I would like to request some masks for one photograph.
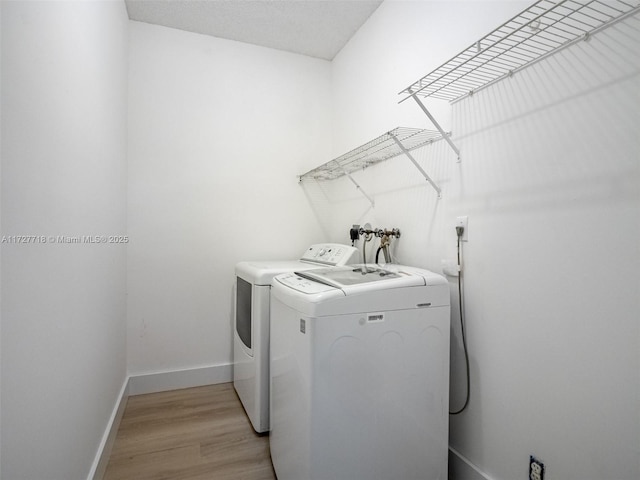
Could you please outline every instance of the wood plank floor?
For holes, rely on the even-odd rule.
[[[256,435],[231,384],[227,383],[129,397],[106,470],[104,480],[205,480],[276,480],[269,454],[268,437]]]

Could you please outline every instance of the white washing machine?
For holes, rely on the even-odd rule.
[[[241,262],[236,265],[236,307],[234,317],[234,387],[256,432],[261,433],[269,430],[269,331],[270,287],[273,276],[282,273],[358,262],[358,251],[354,247],[338,244],[317,244],[308,248],[299,261],[271,261]]]
[[[271,420],[270,446],[272,460],[278,480],[446,480],[448,452],[449,358],[450,315],[448,283],[442,276],[425,270],[388,264],[386,270],[348,267],[282,274],[274,278],[271,291]]]

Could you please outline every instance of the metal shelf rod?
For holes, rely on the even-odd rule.
[[[444,130],[440,125],[422,102],[416,95],[412,93],[412,97],[417,103],[442,136],[442,137],[450,146],[456,154],[459,162],[460,160],[460,151],[456,145],[453,142],[448,134]],[[399,146],[404,149],[402,145],[398,143]],[[394,136],[394,140],[398,141]]]
[[[344,173],[366,199],[370,202],[371,206],[371,207],[375,207],[375,203],[374,201],[362,188],[353,178],[350,173],[349,173],[343,168]]]
[[[410,153],[394,135],[393,139],[401,150],[409,159],[436,191],[438,195],[438,198],[442,198],[442,194],[441,190],[429,176]]]

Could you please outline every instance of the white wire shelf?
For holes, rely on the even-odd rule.
[[[535,3],[430,73],[398,93],[406,96],[401,101],[418,96],[455,101],[472,94],[564,48],[640,11],[640,0],[540,0]]]
[[[363,169],[388,159],[442,139],[442,135],[436,131],[403,127],[398,127],[320,166],[300,175],[300,180],[310,179],[321,180],[331,180]]]

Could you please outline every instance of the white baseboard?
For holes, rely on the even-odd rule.
[[[88,477],[89,480],[100,480],[103,478],[117,433],[124,411],[129,393],[129,379],[127,378],[124,382],[108,423],[106,428]]]
[[[453,448],[449,447],[449,480],[493,480],[484,473],[469,460]]]
[[[224,383],[232,381],[232,364],[214,365],[213,366],[182,370],[151,373],[147,374],[133,375],[129,378],[129,395],[135,395],[165,391],[214,384]]]

